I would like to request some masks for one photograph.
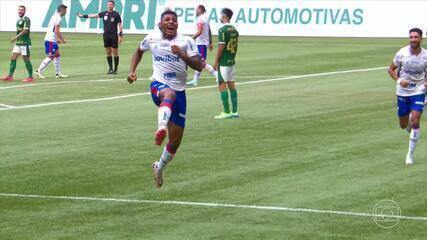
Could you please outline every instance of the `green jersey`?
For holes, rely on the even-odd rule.
[[[21,33],[21,32],[26,29],[29,31],[25,34],[16,39],[16,45],[21,46],[29,46],[31,45],[30,32],[30,28],[31,22],[30,20],[26,15],[18,20],[16,24],[17,30],[17,35]]]
[[[239,34],[235,27],[229,24],[226,24],[226,25],[220,28],[218,36],[219,40],[218,42],[221,44],[225,44],[225,48],[219,61],[219,65],[222,66],[230,66],[235,64],[235,57],[237,53],[238,44],[238,40]]]

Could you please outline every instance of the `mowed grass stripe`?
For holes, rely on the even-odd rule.
[[[109,97],[90,99],[73,100],[67,101],[62,101],[46,103],[34,104],[18,106],[14,106],[13,108],[8,108],[0,109],[1,110],[23,109],[28,108],[33,108],[49,106],[68,104],[81,103],[95,102],[102,101],[114,100],[133,97],[140,96],[149,95],[151,92],[147,92],[143,93],[140,93]],[[303,75],[286,77],[260,80],[243,82],[239,83],[236,83],[237,85],[254,84],[270,82],[298,79],[314,77],[318,77],[331,75],[352,73],[356,73],[373,71],[385,69],[387,67],[374,67],[376,68],[371,68],[351,70],[328,72],[312,74]],[[188,88],[187,91],[191,91],[204,89],[215,88],[218,86],[216,85],[209,85],[207,86]],[[99,81],[104,81],[103,79]]]

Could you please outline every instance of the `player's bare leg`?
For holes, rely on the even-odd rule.
[[[109,70],[108,70],[107,74],[113,74],[113,66],[112,51],[111,47],[107,47],[106,49],[105,47],[107,57],[107,61],[109,66]]]
[[[421,114],[423,113],[416,111],[412,111],[410,115],[411,117],[409,120],[409,115],[406,120],[404,116],[402,120],[401,118],[401,128],[405,127],[405,120],[406,122],[406,126],[410,121],[411,125],[411,129],[409,143],[408,152],[405,161],[407,165],[411,165],[414,164],[414,154],[417,142],[419,138],[420,134],[420,124]]]
[[[155,186],[159,188],[163,185],[163,171],[167,164],[172,160],[178,149],[181,143],[183,136],[184,130],[185,129],[172,122],[168,123],[169,140],[168,144],[164,148],[163,152],[159,161],[153,163],[152,168],[153,166],[153,173]]]
[[[4,76],[5,77],[0,78],[0,80],[9,81],[13,81],[13,75],[16,68],[17,58],[18,58],[20,54],[18,53],[12,53],[12,55],[10,61],[9,71],[8,75]]]

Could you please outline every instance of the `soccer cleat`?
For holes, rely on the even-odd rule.
[[[230,113],[231,118],[239,118],[239,116],[238,112],[234,112]]]
[[[38,78],[43,79],[47,78],[41,74],[39,70],[36,70],[35,73],[38,77]]]
[[[406,165],[412,165],[416,162],[414,162],[413,154],[410,152],[408,152],[406,156],[406,161],[405,159]]]
[[[114,70],[114,72],[113,70],[111,74],[116,75],[117,75],[117,70]]]
[[[231,114],[223,112],[221,112],[221,113],[213,118],[218,119],[228,119],[232,117]]]
[[[162,170],[159,170],[158,167],[158,162],[153,162],[152,167],[153,171],[154,183],[157,188],[160,188],[163,184],[163,175]]]
[[[108,74],[113,74],[114,71],[111,69],[109,69],[107,73]]]
[[[56,78],[68,78],[68,75],[65,75],[61,73],[57,73],[56,76]]]
[[[155,135],[155,145],[157,145],[161,146],[162,144],[162,143],[167,135],[167,130],[164,128],[162,128],[158,130],[157,131]]]
[[[7,81],[13,81],[13,77],[9,75],[7,75],[1,78],[0,79],[0,80]]]
[[[196,85],[198,85],[198,81],[194,79],[185,83],[188,85],[198,86]]]
[[[22,82],[27,83],[32,83],[34,79],[32,78],[34,77],[27,77],[26,79],[22,80]]]

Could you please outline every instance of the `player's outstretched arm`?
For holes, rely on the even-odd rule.
[[[99,18],[99,14],[85,14],[77,13],[77,16],[81,18]]]
[[[143,55],[143,51],[142,51],[139,46],[134,53],[132,57],[129,71],[128,78],[127,76],[127,81],[131,84],[135,81],[137,80],[136,70],[141,60]]]

